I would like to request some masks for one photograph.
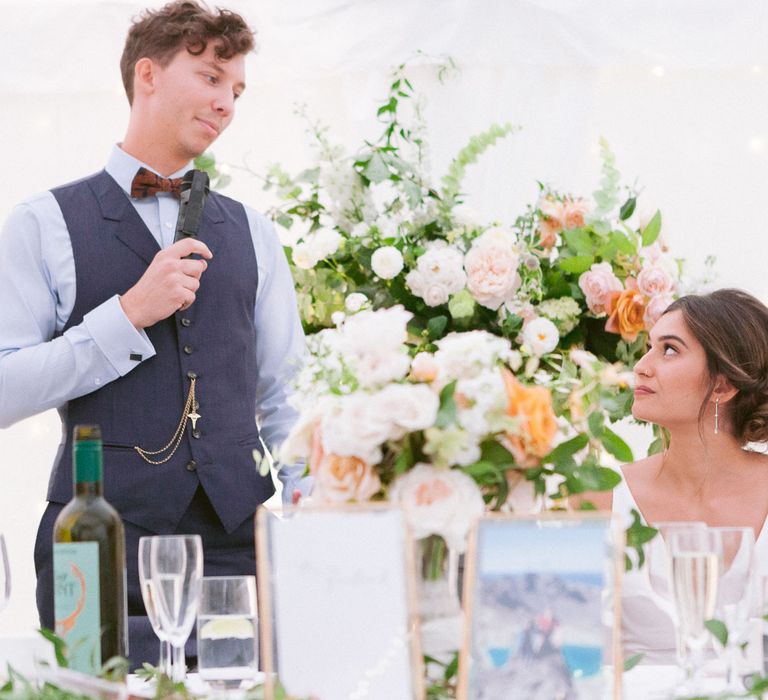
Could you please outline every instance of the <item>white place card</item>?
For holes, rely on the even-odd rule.
[[[258,514],[257,539],[262,650],[262,663],[268,679],[274,671],[289,695],[327,700],[382,700],[422,698],[422,669],[415,613],[412,550],[403,513],[396,508],[372,506],[305,508],[288,511],[282,519],[263,509]]]

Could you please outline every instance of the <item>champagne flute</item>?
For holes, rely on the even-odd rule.
[[[684,694],[696,694],[700,688],[704,650],[711,636],[704,623],[713,617],[717,600],[721,544],[719,533],[709,528],[701,530],[694,529],[671,532],[669,544],[671,556],[673,591],[681,639],[687,658],[686,668],[687,688],[681,689]]]
[[[704,530],[708,526],[702,521],[659,521],[651,524],[658,530],[658,535],[647,546],[645,552],[646,559],[643,571],[655,603],[669,618],[675,630],[675,649],[677,662],[681,667],[685,664],[684,652],[673,594],[672,567],[670,545],[670,540],[672,532],[683,532],[693,530]]]
[[[172,535],[150,537],[150,577],[156,597],[158,620],[161,628],[172,646],[171,665],[171,677],[174,682],[184,681],[186,674],[184,647],[193,627],[199,603],[203,564],[202,540],[199,535]]]
[[[743,657],[741,647],[749,638],[750,614],[758,609],[754,581],[754,554],[755,542],[754,531],[749,527],[717,527],[712,529],[718,533],[722,544],[716,613],[716,617],[724,622],[728,631],[728,638],[726,646],[722,653],[725,659],[727,686],[731,691],[744,691],[744,685],[740,682]]]
[[[165,676],[171,677],[171,646],[167,635],[161,626],[158,614],[157,594],[154,583],[150,575],[151,537],[141,537],[139,541],[138,556],[138,569],[141,592],[147,615],[154,632],[160,641],[160,648],[158,668]]]
[[[4,535],[0,534],[0,612],[4,609],[10,597],[11,589],[11,574]]]

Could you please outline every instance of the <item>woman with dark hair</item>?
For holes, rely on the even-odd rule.
[[[768,308],[753,296],[735,289],[722,289],[706,295],[685,296],[672,303],[650,331],[648,350],[635,366],[634,417],[665,428],[666,437],[664,451],[622,467],[623,482],[611,493],[589,495],[589,500],[624,519],[634,507],[648,524],[672,521],[701,521],[710,526],[743,526],[754,530],[758,577],[768,576],[768,456],[754,445],[768,442]],[[647,661],[675,662],[675,637],[671,618],[660,606],[647,577],[629,574],[623,593],[623,641],[626,654],[645,653]],[[664,547],[658,536],[652,547]]]

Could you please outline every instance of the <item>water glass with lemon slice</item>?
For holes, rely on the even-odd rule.
[[[257,641],[257,617],[256,584],[254,576],[203,577],[197,625],[198,670],[200,677],[214,687],[229,688],[252,683],[256,677],[258,664]]]

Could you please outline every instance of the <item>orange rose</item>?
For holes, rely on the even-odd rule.
[[[620,292],[614,292],[610,299],[608,312],[609,316],[605,328],[608,332],[621,334],[622,339],[628,342],[633,342],[645,326],[644,317],[646,305],[642,293],[636,289],[630,288]]]
[[[551,394],[546,387],[527,387],[521,384],[508,369],[502,367],[502,374],[508,399],[507,414],[520,419],[520,434],[508,434],[508,438],[519,466],[535,466],[539,460],[550,452],[557,429],[556,419],[552,406]]]

